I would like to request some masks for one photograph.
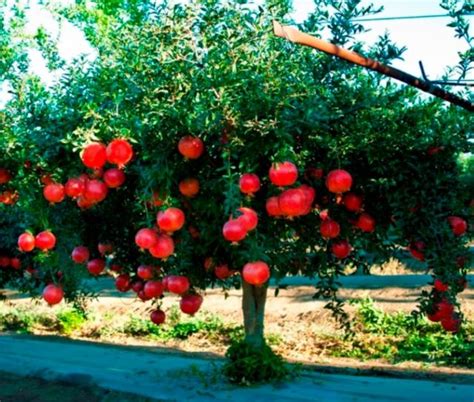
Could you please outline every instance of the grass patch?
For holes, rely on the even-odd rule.
[[[393,364],[404,361],[415,361],[452,366],[461,366],[474,369],[474,326],[472,322],[465,323],[462,331],[455,335],[445,332],[439,324],[434,324],[423,318],[418,318],[413,315],[403,313],[389,314],[376,308],[370,298],[352,303],[357,305],[355,335],[352,339],[338,342],[331,353],[335,356],[344,357],[351,357],[363,360],[376,359],[385,359]]]

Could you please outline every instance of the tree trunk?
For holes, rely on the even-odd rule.
[[[267,284],[260,287],[254,286],[242,281],[243,295],[242,304],[244,321],[245,337],[245,341],[253,346],[260,348],[264,343],[264,315],[267,291]]]

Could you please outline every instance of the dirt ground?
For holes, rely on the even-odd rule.
[[[325,301],[313,300],[314,287],[299,286],[280,290],[279,296],[275,297],[273,289],[269,289],[269,295],[266,311],[266,333],[278,339],[273,348],[287,359],[316,365],[320,367],[351,367],[359,369],[387,368],[394,369],[393,365],[381,360],[359,361],[355,359],[329,357],[325,351],[333,346],[323,335],[335,334],[338,330],[330,311],[324,309]],[[91,302],[88,309],[92,313],[83,331],[83,335],[74,332],[72,338],[87,339],[93,333],[108,325],[118,325],[128,320],[131,315],[147,318],[152,307],[150,303],[144,303],[134,298],[106,291],[110,296],[103,296]],[[376,306],[388,312],[400,311],[409,312],[416,308],[418,298],[422,289],[411,289],[387,287],[380,289],[345,289],[340,291],[340,296],[344,299],[362,299],[368,297],[372,298]],[[179,340],[158,341],[126,336],[112,332],[107,336],[102,336],[100,341],[128,345],[160,346],[191,352],[197,351],[223,355],[227,346],[221,342],[213,340],[198,333],[183,341]],[[230,291],[225,297],[220,289],[206,291],[201,312],[197,313],[197,319],[209,314],[217,316],[226,323],[237,325],[242,323],[240,291]],[[474,319],[474,290],[471,286],[460,297],[464,314],[470,319]],[[421,363],[407,362],[396,366],[403,370],[426,370],[426,366]],[[431,371],[442,373],[472,374],[472,370],[441,368],[430,368]],[[163,308],[166,312],[173,306],[178,306],[178,297],[168,296],[164,299]],[[30,305],[31,299],[17,299],[7,302],[11,306]],[[34,301],[36,311],[53,311],[41,301]],[[347,303],[346,308],[350,313],[355,308]]]

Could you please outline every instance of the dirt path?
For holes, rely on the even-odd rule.
[[[20,375],[35,375],[47,380],[76,384],[80,386],[95,385],[116,391],[132,393],[164,401],[239,401],[305,402],[348,402],[397,401],[404,402],[441,401],[472,402],[474,395],[474,385],[445,383],[422,380],[392,379],[374,377],[325,374],[307,371],[298,379],[284,384],[244,388],[240,388],[228,385],[215,376],[221,363],[220,359],[206,359],[196,354],[179,354],[150,349],[126,347],[115,347],[81,342],[20,336],[0,335],[0,367],[5,371]],[[66,401],[58,394],[58,400]],[[2,397],[0,388],[0,401]]]

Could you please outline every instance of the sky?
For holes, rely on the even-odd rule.
[[[445,26],[451,20],[447,18],[364,22],[365,27],[371,30],[359,37],[369,43],[375,42],[378,36],[388,31],[392,39],[400,46],[406,46],[407,50],[402,61],[394,61],[393,66],[417,76],[421,75],[417,61],[422,60],[426,71],[430,79],[440,78],[447,66],[455,65],[458,59],[457,52],[466,49],[466,44],[461,40],[454,38],[454,30]],[[60,27],[43,8],[35,3],[28,13],[30,21],[27,28],[29,33],[34,33],[38,27],[43,26],[54,35],[59,35],[59,53],[69,62],[81,54],[89,54],[92,59],[95,53],[88,45],[82,33],[70,23],[62,23]],[[438,0],[364,0],[366,4],[373,3],[377,6],[384,5],[384,11],[377,17],[389,17],[408,16],[446,13],[438,4]],[[46,83],[50,84],[57,78],[57,74],[52,74],[47,69],[44,61],[38,51],[32,50],[30,54],[33,72],[39,74]],[[296,22],[304,19],[306,15],[314,9],[314,0],[294,0],[294,15]],[[57,0],[63,3],[73,2],[71,0]],[[474,26],[474,18],[469,18]]]

